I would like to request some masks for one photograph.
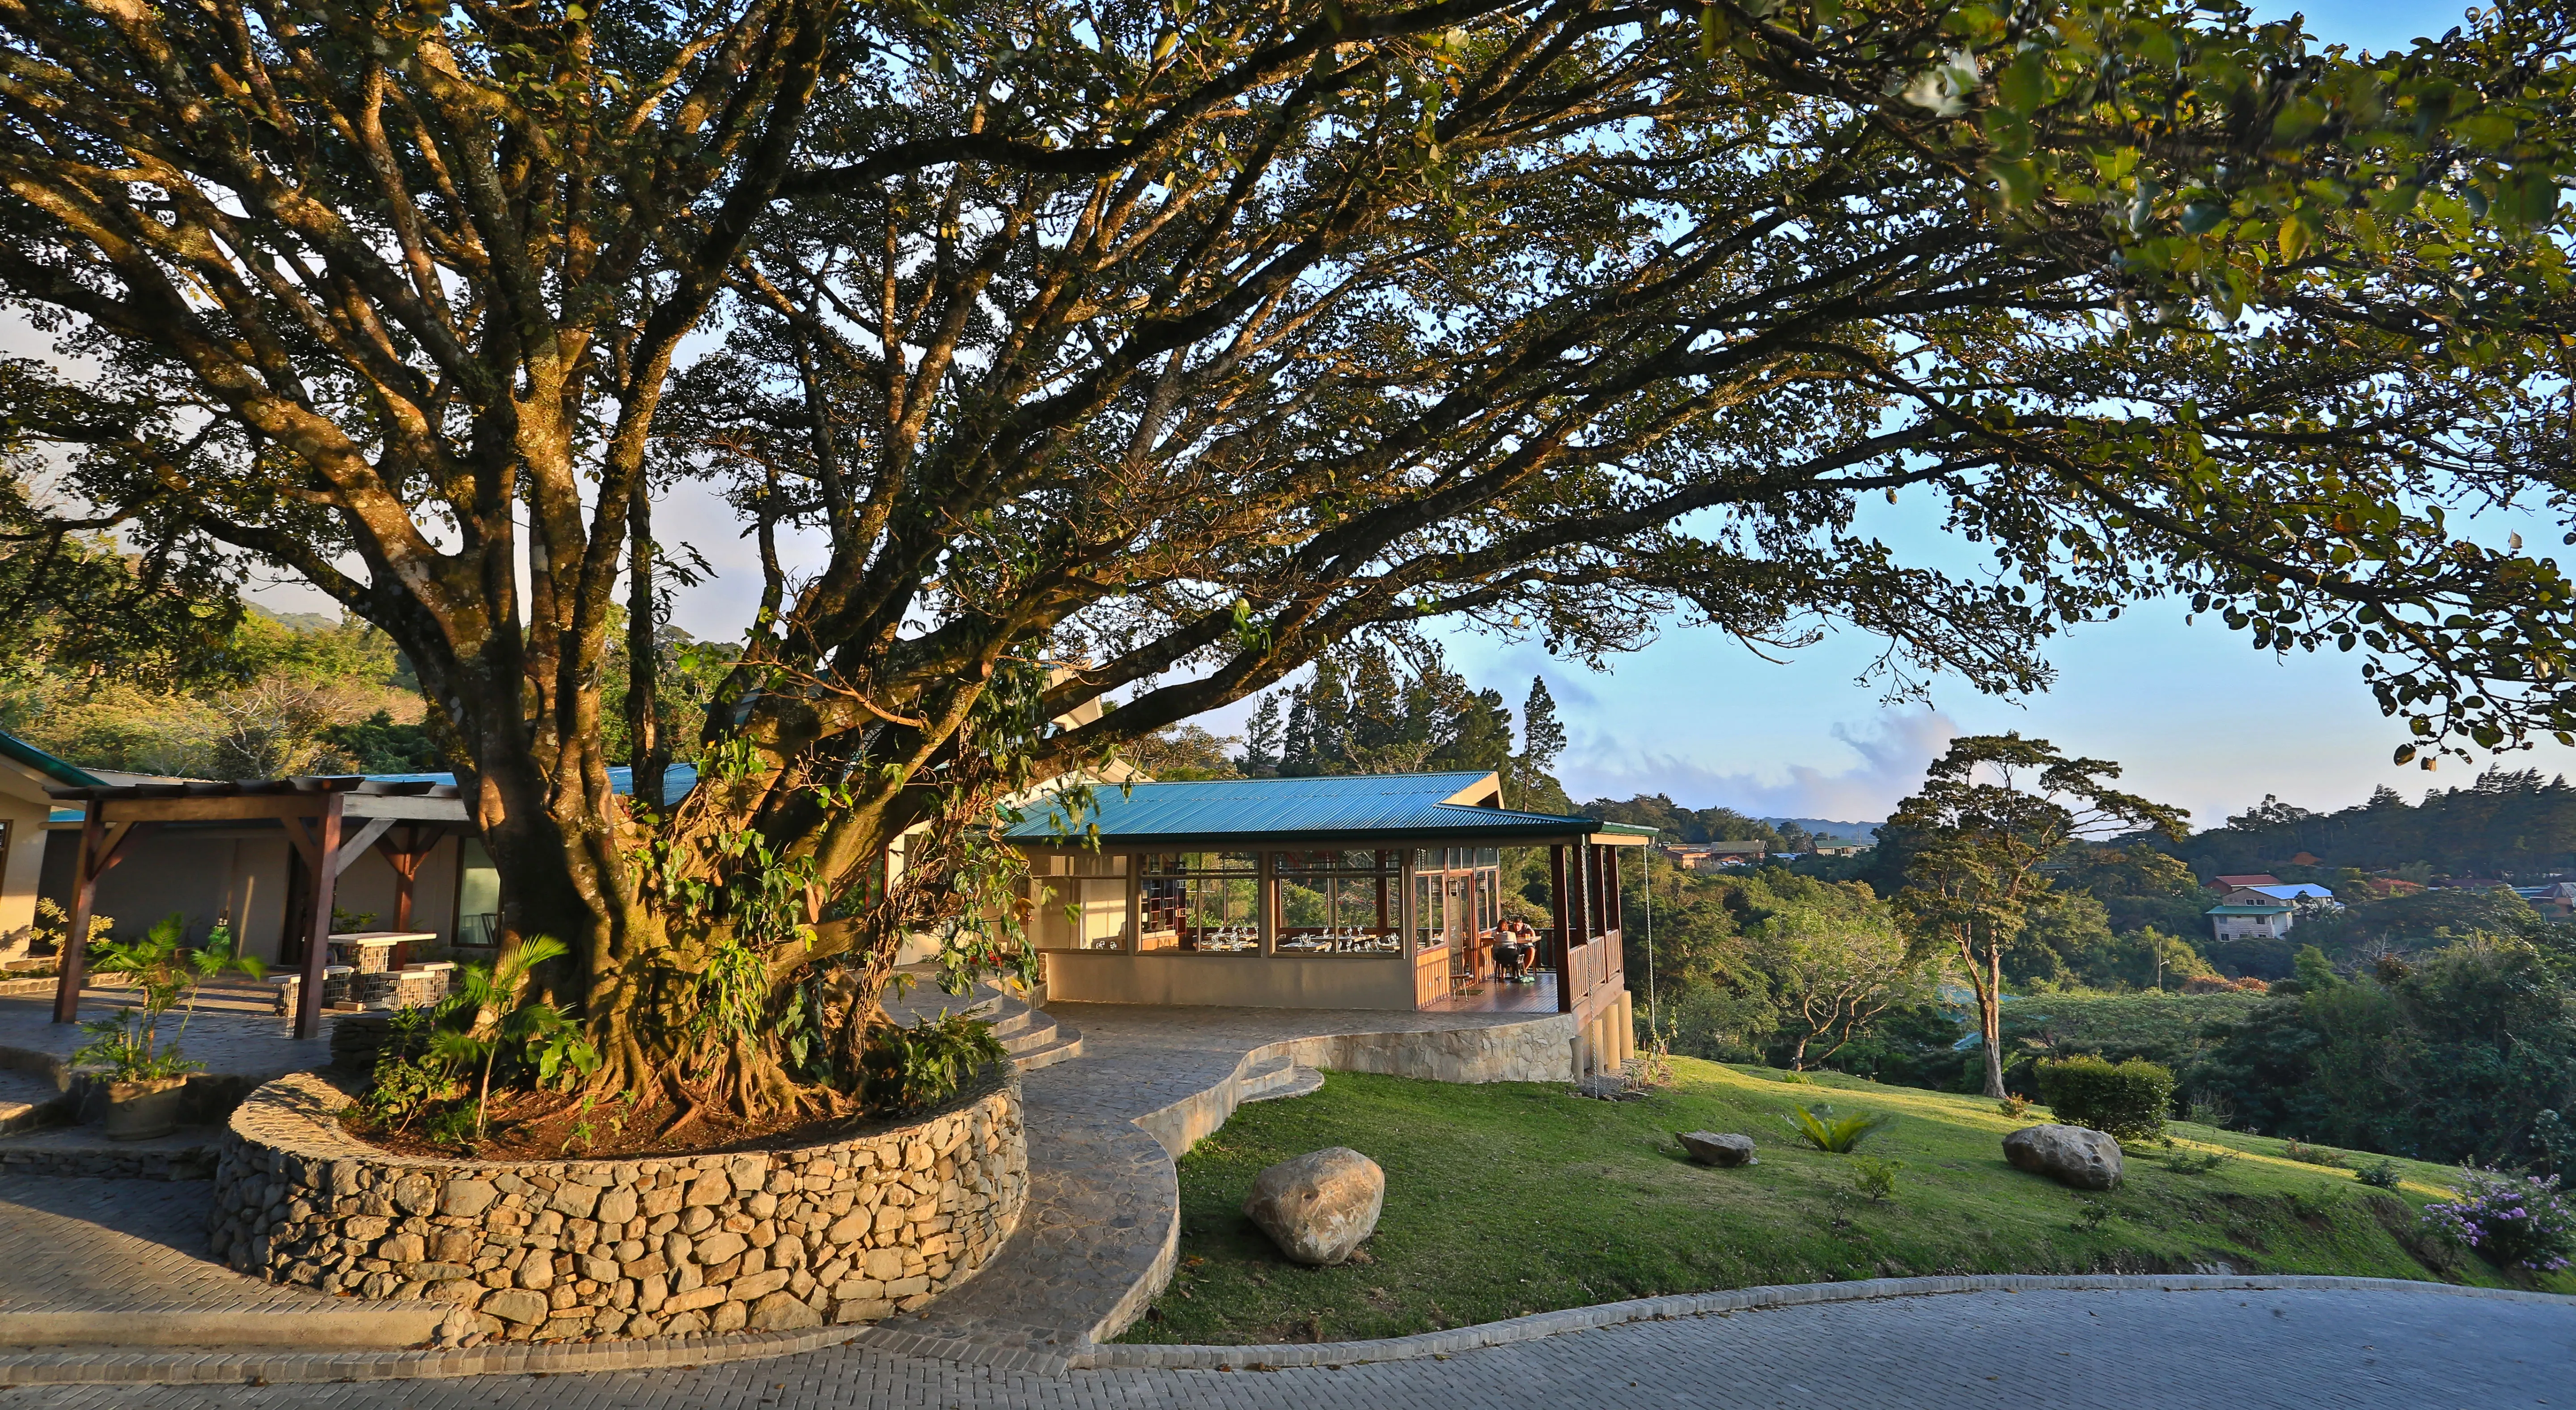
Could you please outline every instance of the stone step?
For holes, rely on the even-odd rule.
[[[212,1179],[225,1129],[219,1126],[182,1126],[161,1137],[132,1141],[110,1141],[97,1126],[60,1124],[0,1136],[0,1176],[28,1175],[60,1178],[179,1181]]]
[[[274,1015],[277,1011],[278,987],[269,985],[218,988],[211,985],[200,991],[194,1007],[198,1014],[224,1013]],[[136,1007],[143,1001],[136,990],[121,988],[96,989],[84,988],[82,996],[82,1005],[104,1007]],[[175,1009],[169,1022],[175,1024],[182,1009]]]
[[[1015,1053],[1031,1051],[1050,1045],[1056,1040],[1058,1026],[1052,1018],[1041,1012],[1024,1010],[1009,1029],[996,1025],[996,1036],[1001,1040],[1006,1051]]]
[[[0,1312],[0,1345],[17,1352],[60,1347],[348,1348],[392,1350],[418,1346],[435,1336],[451,1305],[427,1301],[371,1301],[315,1298],[310,1301],[248,1306],[172,1306],[125,1309],[59,1309]]]
[[[1239,1084],[1237,1098],[1240,1103],[1282,1100],[1308,1095],[1323,1088],[1324,1078],[1321,1071],[1311,1067],[1289,1064],[1275,1071],[1262,1074],[1258,1085]]]
[[[0,1069],[0,1136],[71,1123],[75,1115],[72,1097],[52,1079],[26,1072]]]
[[[1083,1048],[1082,1036],[1068,1025],[1058,1025],[1051,1031],[1052,1041],[1046,1045],[1032,1050],[1012,1054],[1014,1063],[1024,1073],[1040,1070],[1081,1056]]]

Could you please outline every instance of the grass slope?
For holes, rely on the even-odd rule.
[[[1795,1086],[1771,1071],[1677,1059],[1678,1084],[1637,1102],[1576,1099],[1558,1084],[1459,1085],[1333,1072],[1314,1096],[1247,1107],[1181,1159],[1182,1261],[1172,1286],[1124,1340],[1228,1344],[1386,1337],[1645,1295],[1865,1277],[1994,1272],[2179,1271],[2222,1261],[2237,1270],[2501,1282],[2493,1269],[2412,1238],[2414,1210],[2447,1190],[2448,1168],[2401,1160],[2404,1183],[2394,1197],[2358,1184],[2350,1171],[2288,1161],[2278,1141],[2177,1124],[2173,1151],[2149,1143],[2129,1150],[2124,1188],[2093,1197],[2009,1167],[1999,1138],[2045,1114],[2011,1120],[1987,1101],[1824,1074]],[[1363,1151],[1387,1170],[1388,1198],[1367,1262],[1314,1270],[1287,1263],[1238,1209],[1258,1171],[1282,1159],[1336,1144]],[[1897,1116],[1863,1151],[1902,1164],[1894,1199],[1874,1204],[1855,1192],[1851,1159],[1796,1146],[1780,1118],[1794,1103]],[[1752,1133],[1762,1153],[1756,1167],[1719,1171],[1687,1163],[1672,1133],[1697,1129]],[[2173,1154],[2237,1152],[2207,1174],[2172,1169]],[[2088,1205],[2109,1215],[2084,1228]],[[2543,1286],[2576,1290],[2564,1274]]]

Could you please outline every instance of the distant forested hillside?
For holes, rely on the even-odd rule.
[[[2576,790],[2563,777],[2546,779],[2536,770],[2513,772],[2492,768],[2466,787],[2432,792],[2415,805],[2383,786],[2362,804],[2327,813],[2313,812],[2267,797],[2262,805],[2227,820],[2226,826],[2195,834],[2176,849],[2198,875],[2267,871],[2285,875],[2289,869],[2388,871],[2418,867],[2434,876],[2520,877],[2576,868]]]
[[[1668,795],[1639,795],[1627,800],[1597,799],[1581,805],[1582,814],[1601,820],[1658,828],[1666,842],[1696,843],[1734,841],[1761,841],[1772,851],[1804,851],[1810,840],[1809,833],[1793,821],[1781,826],[1722,807],[1692,809],[1674,802]]]

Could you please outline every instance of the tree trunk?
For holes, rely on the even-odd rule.
[[[664,781],[670,748],[658,723],[658,632],[648,478],[640,473],[635,479],[629,511],[630,557],[629,612],[627,628],[628,692],[625,710],[633,796],[638,803],[658,811],[666,804]]]
[[[1986,1059],[1986,1097],[2000,1099],[2007,1095],[2004,1084],[2000,1039],[2000,942],[1988,947],[1985,981],[1978,986],[1982,1040]]]

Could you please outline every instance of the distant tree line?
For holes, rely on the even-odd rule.
[[[2508,878],[2576,868],[2576,789],[2561,776],[2544,779],[2540,771],[2491,768],[2466,787],[2429,791],[2421,802],[2412,805],[2390,788],[2380,787],[2363,803],[2330,812],[2313,812],[2267,796],[2261,805],[2228,819],[2225,826],[2197,833],[2175,848],[2199,874],[2357,869],[2376,873],[2421,865],[2435,875]]]

